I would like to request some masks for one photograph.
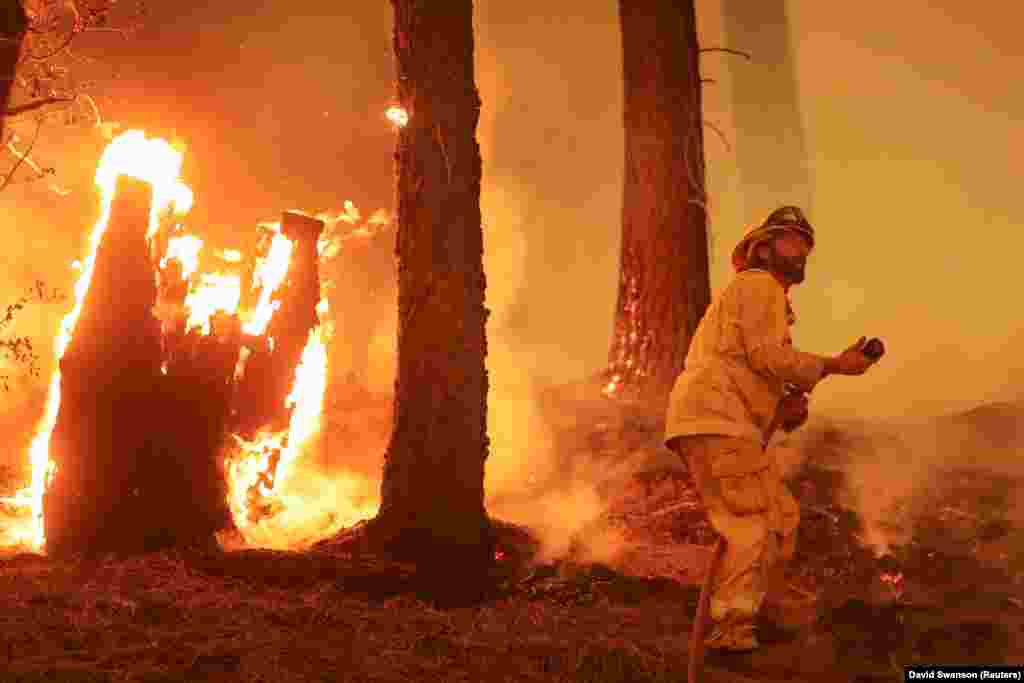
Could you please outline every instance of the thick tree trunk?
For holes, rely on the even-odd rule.
[[[7,110],[19,60],[21,47],[25,33],[27,29],[28,21],[20,0],[0,0],[0,66],[0,140],[3,140],[4,126],[4,114]]]
[[[122,177],[118,182],[107,228],[97,251],[92,278],[71,341],[60,364],[60,406],[50,444],[50,457],[57,468],[44,497],[44,521],[48,553],[59,556],[73,553],[138,552],[173,544],[213,541],[213,534],[226,523],[223,485],[210,448],[200,449],[185,436],[196,434],[211,412],[219,411],[215,395],[181,406],[161,370],[163,359],[160,324],[152,313],[157,296],[155,272],[146,238],[151,200],[150,184]]]
[[[759,222],[778,206],[789,204],[797,205],[809,211],[813,195],[813,184],[802,120],[785,0],[725,0],[723,7],[725,31],[730,47],[751,54],[751,61],[739,60],[731,62],[732,108],[736,128],[735,152],[744,194],[744,214],[751,223]]]
[[[481,103],[474,82],[472,0],[453,0],[444,3],[419,0],[392,0],[395,13],[394,47],[397,59],[399,100],[409,113],[409,124],[400,131],[397,147],[398,361],[393,434],[385,457],[380,513],[370,526],[382,531],[397,551],[424,562],[443,561],[451,571],[492,557],[490,529],[484,505],[484,464],[489,450],[486,429],[487,376],[484,362],[486,354],[482,223],[480,209],[481,159],[476,134]]]
[[[663,402],[682,367],[691,337],[710,300],[710,291],[705,196],[701,97],[693,0],[620,0],[624,74],[625,173],[620,277],[606,392],[657,404]]]

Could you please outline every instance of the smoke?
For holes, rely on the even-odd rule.
[[[940,491],[950,483],[952,473],[958,470],[982,470],[989,475],[1024,482],[1024,465],[1019,458],[1019,450],[1024,444],[1024,403],[991,404],[969,411],[926,420],[883,421],[818,419],[789,439],[776,451],[789,474],[809,459],[820,467],[839,470],[842,474],[843,486],[840,503],[857,514],[863,528],[862,542],[880,556],[910,542],[916,518],[924,511],[932,512]],[[1024,513],[1019,504],[1006,511],[1007,518],[1024,523]]]

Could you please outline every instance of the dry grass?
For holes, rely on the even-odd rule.
[[[32,682],[209,681],[273,683],[347,681],[662,683],[685,680],[688,638],[695,595],[711,535],[684,473],[659,458],[659,429],[606,415],[598,423],[587,421],[564,441],[592,459],[595,439],[611,462],[646,449],[650,457],[608,487],[606,523],[623,541],[613,568],[569,562],[518,568],[508,559],[501,595],[479,606],[442,610],[424,600],[411,567],[343,555],[328,544],[306,553],[247,551],[226,553],[178,552],[88,561],[53,561],[27,554],[0,560],[0,683]],[[950,490],[937,490],[914,516],[914,541],[891,558],[905,575],[906,600],[893,605],[891,595],[874,595],[881,566],[859,540],[860,519],[840,503],[834,470],[805,468],[795,473],[794,487],[809,510],[802,524],[795,575],[807,590],[832,596],[802,615],[805,628],[796,642],[764,648],[754,656],[723,662],[709,661],[704,681],[807,681],[902,680],[900,665],[930,661],[1003,663],[1024,661],[1024,533],[1018,508],[1004,510],[1024,487],[1024,476],[1005,486],[988,472],[947,478]],[[982,504],[1005,487],[1015,495],[987,506]],[[518,561],[528,555],[506,546],[507,556]],[[885,623],[891,624],[881,639],[871,636]]]
[[[31,556],[19,556],[0,565],[0,665],[5,681],[267,681],[594,681],[677,681],[685,670],[684,641],[689,628],[689,609],[681,602],[661,599],[620,606],[605,598],[585,606],[514,596],[476,607],[440,611],[406,593],[382,600],[344,590],[344,575],[328,578],[312,570],[307,583],[300,585],[294,565],[285,581],[276,580],[272,565],[241,572],[239,563],[223,563],[220,577],[209,572],[220,561],[207,556],[166,553],[141,557],[84,562],[57,562]],[[253,555],[247,562],[273,562],[274,557]]]

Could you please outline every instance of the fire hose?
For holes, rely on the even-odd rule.
[[[690,637],[687,682],[698,683],[703,669],[704,649],[704,640],[707,624],[713,580],[718,571],[726,550],[726,542],[724,537],[719,535],[708,563],[706,576],[702,585]],[[878,338],[871,338],[860,351],[873,361],[879,360],[885,353],[884,343]],[[765,449],[780,425],[781,413],[777,411],[768,427],[763,444]]]

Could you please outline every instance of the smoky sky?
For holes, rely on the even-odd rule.
[[[1018,180],[1023,100],[1013,82],[1024,58],[1016,33],[1015,10],[1001,4],[875,0],[847,5],[801,1],[786,4],[792,64],[806,165],[814,195],[810,218],[819,232],[806,283],[794,291],[797,346],[833,354],[863,334],[884,337],[890,355],[864,379],[832,378],[816,390],[811,405],[827,412],[886,416],[938,411],[1017,396],[1024,377],[1024,332],[1013,273],[1022,245]],[[394,93],[390,3],[283,2],[205,3],[152,1],[145,29],[128,41],[96,41],[91,53],[119,75],[101,90],[104,117],[186,143],[185,179],[197,195],[191,222],[230,240],[231,234],[289,209],[334,210],[350,199],[368,213],[393,204],[393,133],[382,115]],[[616,2],[586,0],[501,2],[476,2],[477,80],[483,103],[478,132],[484,163],[483,193],[491,330],[518,359],[506,372],[524,372],[542,381],[566,381],[594,372],[606,361],[616,289],[623,172],[621,52]],[[39,149],[71,195],[58,197],[43,184],[13,188],[0,196],[7,215],[6,283],[11,287],[35,272],[68,281],[67,263],[79,253],[95,212],[90,178],[104,141],[91,131],[53,131]],[[725,55],[705,54],[705,115],[727,138],[706,132],[713,291],[729,281],[728,253],[745,229],[771,210],[738,167],[743,136],[737,133],[732,85],[745,84],[745,102],[772,97],[752,79],[734,75],[751,64]],[[697,8],[702,45],[735,47],[720,0],[699,0]],[[782,161],[764,155],[761,176]]]

